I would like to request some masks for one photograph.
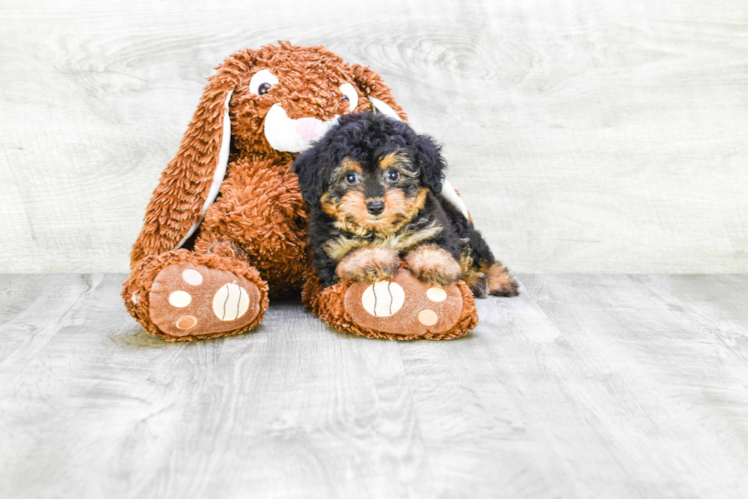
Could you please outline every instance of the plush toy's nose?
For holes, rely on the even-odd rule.
[[[307,117],[307,118],[296,119],[296,131],[303,140],[308,141],[314,140],[324,133],[328,127],[324,122],[315,118]]]
[[[277,151],[292,152],[300,152],[305,150],[310,146],[312,141],[318,138],[337,123],[338,117],[336,116],[329,120],[324,121],[313,117],[302,117],[294,120],[288,116],[285,109],[279,103],[275,103],[270,109],[266,115],[264,123],[264,134],[270,146]]]
[[[375,200],[367,202],[367,210],[370,214],[375,215],[379,215],[384,211],[385,205],[384,201],[380,200]]]

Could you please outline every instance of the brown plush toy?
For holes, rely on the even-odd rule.
[[[173,342],[235,335],[249,330],[260,322],[271,298],[302,292],[305,305],[316,315],[334,328],[368,337],[445,339],[462,336],[478,322],[473,298],[464,281],[439,289],[423,285],[403,267],[392,281],[368,284],[343,281],[323,290],[312,269],[307,244],[307,212],[298,187],[296,175],[289,170],[295,156],[334,124],[337,116],[352,112],[373,111],[406,120],[406,116],[376,72],[359,65],[351,65],[322,47],[299,47],[282,42],[255,50],[244,50],[228,57],[211,77],[175,158],[167,166],[147,208],[144,226],[131,252],[131,272],[122,293],[128,311],[149,333]]]

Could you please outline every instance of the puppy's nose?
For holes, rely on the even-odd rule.
[[[367,210],[370,214],[375,215],[379,215],[384,211],[385,205],[384,201],[380,200],[375,200],[367,202]]]

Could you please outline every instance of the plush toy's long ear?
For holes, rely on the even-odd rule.
[[[228,161],[231,133],[231,125],[229,115],[229,104],[233,90],[233,83],[215,75],[205,89],[192,120],[181,142],[177,155],[166,167],[147,207],[142,230],[132,249],[131,262],[132,267],[145,256],[162,253],[182,246],[198,227],[208,207],[216,198],[225,174]]]
[[[378,112],[400,120],[407,121],[407,115],[397,103],[391,93],[391,90],[383,83],[379,74],[367,67],[357,64],[351,66],[354,76],[354,82],[361,92],[368,98],[372,105],[374,112]]]

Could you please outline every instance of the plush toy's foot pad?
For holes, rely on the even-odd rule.
[[[257,286],[245,278],[229,272],[210,268],[203,265],[181,263],[168,266],[159,272],[151,288],[149,313],[152,322],[164,333],[177,337],[204,335],[235,330],[247,325],[259,315],[261,295]]]
[[[386,333],[411,337],[431,333],[435,334],[447,331],[457,323],[463,311],[463,297],[457,283],[442,287],[433,286],[421,282],[408,271],[400,269],[392,281],[383,280],[376,283],[356,283],[350,286],[346,292],[343,305],[353,321],[363,327]]]

